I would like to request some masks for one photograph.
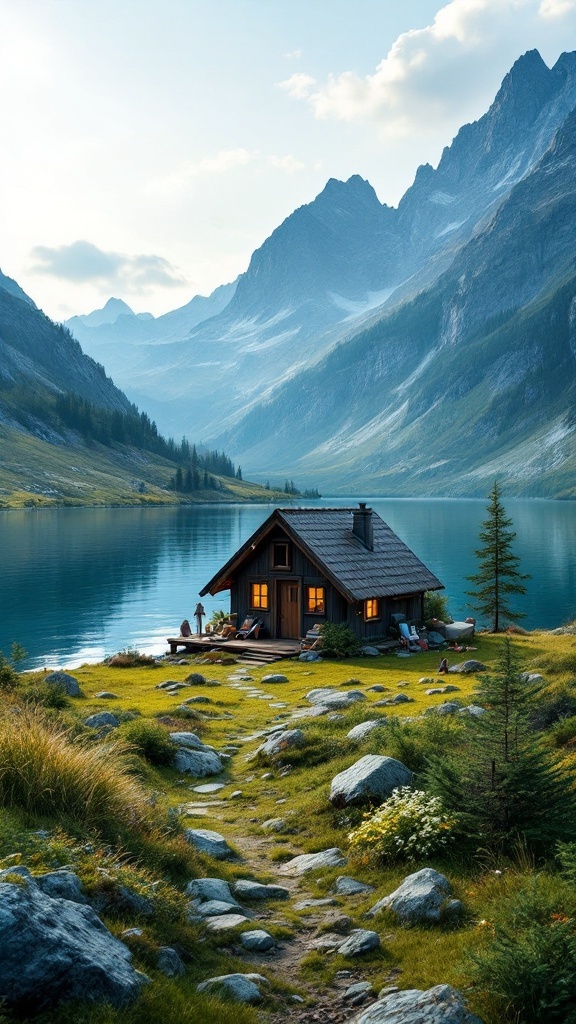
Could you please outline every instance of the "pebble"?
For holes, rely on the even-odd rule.
[[[198,793],[205,794],[209,794],[217,792],[223,788],[225,788],[225,784],[221,783],[209,783],[192,787],[192,791]]]

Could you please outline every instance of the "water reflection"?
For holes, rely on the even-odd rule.
[[[191,619],[199,590],[269,514],[270,506],[190,506],[181,508],[32,510],[0,514],[0,647],[6,652],[15,639],[31,653],[26,667],[49,666],[97,660],[128,645],[159,652],[165,648],[165,639],[185,617]],[[522,569],[531,574],[527,595],[514,603],[526,613],[525,626],[552,627],[576,616],[575,503],[511,500],[505,503],[517,533],[515,549],[522,559]],[[465,577],[476,570],[475,549],[481,522],[485,517],[485,500],[367,499],[370,504],[445,584],[453,616],[463,617],[472,611]],[[227,605],[227,594],[203,601],[208,612]],[[350,499],[321,502],[330,505],[354,505]]]

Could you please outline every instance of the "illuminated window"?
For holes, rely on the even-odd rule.
[[[325,614],[325,589],[322,587],[318,587],[308,586],[306,590],[306,612],[310,614]]]
[[[251,602],[250,607],[255,609],[268,610],[269,605],[268,590],[268,583],[264,582],[265,583],[251,583]]]
[[[276,542],[273,546],[273,568],[288,569],[290,568],[289,554],[289,544],[286,542]]]
[[[378,599],[367,599],[365,602],[365,619],[367,620],[380,619],[380,603]]]

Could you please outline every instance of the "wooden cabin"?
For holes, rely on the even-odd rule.
[[[424,593],[444,586],[374,511],[361,502],[357,508],[277,508],[201,591],[200,596],[231,590],[230,609],[240,623],[248,616],[257,616],[263,624],[263,636],[294,639],[302,637],[319,622],[346,623],[361,640],[367,642],[385,638],[394,614],[404,614],[407,620],[422,620]]]

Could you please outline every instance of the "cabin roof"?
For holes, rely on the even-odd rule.
[[[371,597],[394,597],[430,590],[443,589],[443,585],[378,515],[372,512],[374,550],[368,550],[352,530],[354,508],[290,508],[277,508],[201,591],[201,596],[228,588],[235,571],[256,543],[260,542],[275,526],[281,525],[286,533],[350,601],[361,601]]]

